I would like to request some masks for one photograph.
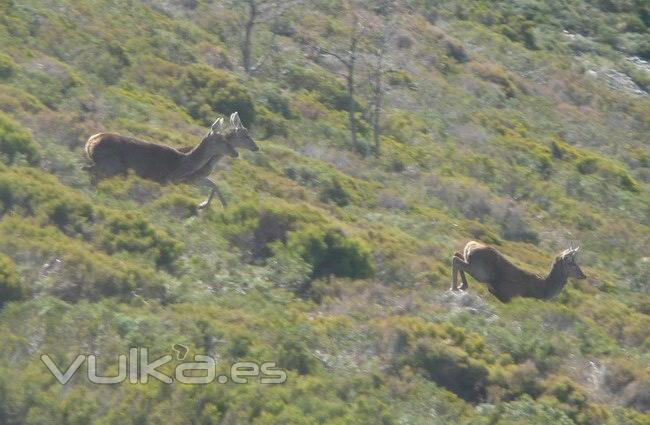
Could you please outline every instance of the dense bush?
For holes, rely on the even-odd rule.
[[[87,234],[87,225],[93,220],[94,210],[88,201],[77,192],[67,189],[51,176],[33,168],[8,168],[0,171],[0,212],[12,211],[13,213],[28,216],[32,215],[38,217],[45,224],[54,224],[66,233]]]
[[[19,277],[14,262],[7,256],[0,254],[0,307],[7,302],[23,299],[22,298],[26,295],[26,291],[21,285]]]
[[[373,272],[373,268],[369,250],[361,241],[347,237],[339,229],[330,229],[313,226],[307,226],[302,229],[289,234],[286,248],[297,253],[313,267],[312,278],[331,275],[355,278],[365,278],[371,276]]]
[[[470,357],[461,349],[429,341],[422,341],[415,348],[412,359],[412,365],[423,369],[427,377],[439,385],[448,389],[464,399],[475,402],[485,400],[489,371],[484,364]]]
[[[223,215],[221,219],[227,227],[226,231],[229,238],[245,252],[249,251],[254,258],[265,259],[275,255],[275,260],[284,263],[292,257],[299,257],[311,268],[311,279],[330,275],[357,278],[365,278],[372,275],[373,269],[370,251],[363,241],[344,235],[342,231],[330,225],[318,214],[299,206],[255,206],[247,204],[239,206],[236,210]]]
[[[272,245],[275,241],[286,245],[288,232],[294,228],[296,223],[296,217],[292,214],[281,211],[265,210],[260,212],[258,223],[253,232],[253,242],[252,251],[254,256],[262,258],[267,258],[273,254]]]
[[[304,338],[304,332],[297,331],[285,334],[277,342],[280,365],[289,369],[294,370],[301,375],[305,375],[314,372],[318,365],[317,361],[311,353],[308,345]]]
[[[293,65],[286,70],[284,77],[287,85],[293,90],[298,90],[302,89],[314,92],[319,101],[325,105],[338,110],[348,110],[350,106],[350,100],[345,86],[340,82],[321,70],[307,68],[297,65]],[[356,100],[353,103],[353,109],[356,111],[360,110],[361,106]]]
[[[262,138],[269,138],[275,136],[287,136],[288,130],[288,126],[285,119],[281,116],[269,110],[263,106],[259,106],[256,110],[255,129],[262,130]]]
[[[334,177],[322,183],[322,188],[320,194],[320,199],[324,202],[332,202],[341,207],[348,205],[350,202],[350,195],[348,194],[338,178]]]
[[[131,253],[139,253],[143,255],[152,257],[157,266],[172,269],[181,253],[181,246],[178,242],[153,226],[143,218],[127,214],[128,215],[112,215],[107,218],[105,229],[100,236],[102,245],[107,252],[112,253],[123,251]]]
[[[16,65],[11,57],[0,53],[0,79],[4,79],[8,78],[12,76],[16,70]]]
[[[574,164],[578,172],[585,175],[596,174],[609,181],[624,190],[632,192],[639,192],[639,185],[636,181],[623,166],[612,160],[604,157],[598,156],[567,144],[559,140],[554,140],[551,144],[551,152],[555,158]]]
[[[7,115],[0,113],[0,153],[6,157],[9,163],[13,163],[18,157],[24,157],[27,162],[33,165],[37,163],[39,159],[39,154],[37,146],[29,132],[14,121]]]
[[[255,120],[256,115],[255,107],[248,91],[244,85],[240,83],[227,71],[215,69],[205,65],[192,65],[185,68],[177,84],[173,89],[173,95],[176,101],[187,109],[191,116],[207,125],[211,124],[218,114],[228,115],[234,112],[238,112],[244,125],[251,125]]]
[[[402,318],[389,321],[396,328],[388,331],[391,336],[389,340],[393,344],[394,358],[395,365],[399,367],[409,366],[421,370],[426,377],[441,386],[453,392],[462,398],[473,402],[484,401],[487,395],[487,389],[490,382],[490,364],[493,360],[492,356],[485,349],[484,342],[480,336],[466,333],[463,329],[423,322],[419,319]]]
[[[84,299],[96,301],[104,297],[115,297],[122,300],[129,300],[135,294],[164,300],[165,294],[164,281],[151,270],[134,262],[121,260],[110,256],[87,243],[64,235],[54,227],[40,225],[32,220],[17,218],[5,219],[0,223],[0,249],[15,258],[19,258],[28,265],[31,280],[39,280],[37,290],[53,295],[70,302],[77,302]],[[29,287],[33,287],[33,282],[27,282]]]

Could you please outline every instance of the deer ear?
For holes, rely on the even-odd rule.
[[[216,132],[220,131],[223,126],[224,119],[221,117],[215,120],[215,121],[211,126],[211,130],[215,132]]]
[[[238,112],[234,112],[230,117],[230,122],[232,126],[236,129],[238,129],[242,127],[241,121],[239,117]]]

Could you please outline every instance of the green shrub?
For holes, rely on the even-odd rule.
[[[11,211],[16,215],[33,216],[37,217],[42,224],[53,224],[68,235],[75,234],[87,235],[87,226],[94,220],[94,211],[92,206],[82,195],[64,186],[54,177],[34,168],[20,167],[11,167],[0,171],[0,212]]]
[[[310,295],[313,298],[317,298],[311,281],[311,277],[313,273],[313,267],[297,254],[284,249],[278,249],[271,258],[267,259],[270,272],[269,278],[273,283],[279,287],[285,288],[300,296]]]
[[[611,181],[622,189],[631,192],[639,192],[639,184],[620,166],[608,160],[596,157],[591,157],[587,156],[580,159],[576,162],[576,167],[579,172],[586,175],[597,173],[606,179]]]
[[[390,137],[404,144],[412,144],[419,134],[426,134],[428,131],[428,123],[417,115],[404,111],[399,111],[387,114],[383,127],[383,132],[385,136]],[[404,150],[401,146],[399,149]]]
[[[91,245],[79,239],[66,236],[53,226],[45,226],[31,219],[25,219],[18,217],[4,218],[0,223],[0,248],[5,252],[12,252],[18,257],[29,261],[30,269],[38,271],[46,262],[56,259],[60,266],[54,266],[56,272],[38,275],[39,289],[70,302],[76,302],[82,299],[95,301],[105,297],[117,297],[123,300],[131,299],[135,290],[143,297],[162,299],[165,295],[165,285],[160,276],[155,275],[152,270],[127,260],[118,260],[97,249]]]
[[[338,178],[337,177],[333,177],[329,179],[322,183],[320,194],[320,200],[323,202],[332,202],[339,206],[344,207],[350,203],[350,195],[348,194]]]
[[[255,121],[256,115],[255,107],[247,88],[230,75],[227,71],[214,69],[206,65],[191,65],[184,70],[179,82],[173,89],[173,96],[180,105],[184,106],[192,117],[199,120],[206,125],[211,124],[218,113],[227,115],[238,111],[244,125],[250,125]]]
[[[116,214],[109,216],[104,229],[101,233],[100,237],[103,248],[110,253],[122,251],[134,253],[139,253],[152,258],[158,267],[173,268],[181,253],[180,243],[170,237],[165,233],[154,227],[147,221],[141,217],[130,214],[119,215]]]
[[[13,75],[16,69],[16,64],[10,56],[4,54],[0,54],[0,79],[7,79]]]
[[[260,205],[249,203],[240,204],[221,213],[219,219],[225,237],[240,248],[244,252],[250,252],[252,259],[265,259],[273,255],[277,250],[286,245],[288,238],[288,233],[298,228],[305,223],[319,224],[323,222],[323,218],[319,214],[300,205],[292,205],[281,202]]]
[[[156,210],[164,211],[169,215],[178,219],[186,219],[196,215],[198,210],[196,201],[191,197],[175,193],[164,195],[154,203]]]
[[[526,93],[527,90],[522,81],[503,67],[494,63],[487,63],[471,62],[471,71],[484,80],[489,81],[498,85],[501,87],[507,98],[515,97],[520,92]]]
[[[520,18],[510,17],[510,21],[505,24],[499,26],[498,30],[504,35],[514,42],[521,42],[527,49],[537,49],[537,43],[534,32],[534,25],[533,23]]]
[[[508,240],[529,242],[534,244],[538,244],[540,240],[538,234],[519,209],[512,208],[505,211],[502,217],[500,217],[500,228],[502,237]]]
[[[284,332],[275,345],[278,349],[277,353],[278,357],[278,366],[296,371],[299,375],[305,375],[314,372],[318,365],[316,359],[312,353],[305,339],[307,336],[302,329],[297,329],[292,332]]]
[[[466,400],[474,402],[485,400],[487,393],[490,371],[490,364],[494,362],[494,357],[485,348],[485,342],[482,337],[451,325],[445,325],[427,322],[421,318],[409,317],[392,317],[382,323],[390,336],[391,348],[395,353],[394,364],[401,369],[406,365],[419,371],[428,379],[445,388]]]
[[[94,218],[94,213],[92,205],[88,202],[65,195],[61,197],[49,200],[42,205],[41,212],[46,216],[48,221],[56,226],[67,234],[82,234],[87,233],[86,226],[92,222]]]
[[[256,114],[255,129],[261,129],[264,133],[263,138],[269,138],[277,135],[280,136],[287,136],[288,132],[288,128],[286,120],[282,116],[275,113],[263,106],[258,106],[256,109]]]
[[[261,95],[262,98],[265,102],[269,110],[284,117],[284,118],[289,119],[295,118],[295,114],[291,107],[290,99],[282,93],[280,88],[276,86],[272,86],[265,89]]]
[[[447,51],[448,55],[458,62],[461,63],[467,62],[470,59],[464,47],[461,42],[453,38],[447,37],[444,42],[445,48]]]
[[[604,380],[604,384],[608,390],[615,394],[619,393],[629,384],[634,381],[637,376],[643,376],[644,372],[642,371],[631,362],[624,359],[611,359],[608,363],[605,371]]]
[[[596,158],[591,157],[587,157],[582,159],[576,163],[576,167],[578,171],[582,174],[591,174],[597,171],[598,166],[598,162]]]
[[[411,76],[407,72],[400,70],[390,70],[385,73],[384,77],[390,86],[399,87],[413,87],[413,82]]]
[[[430,341],[422,341],[415,348],[412,359],[413,365],[423,369],[427,377],[441,386],[450,390],[465,400],[477,402],[485,399],[489,372],[485,364],[470,357],[461,349]]]
[[[553,397],[559,401],[559,407],[578,424],[589,424],[594,422],[586,419],[593,414],[589,404],[586,390],[575,383],[568,377],[561,375],[553,375],[545,380],[543,384],[545,388],[545,395]]]
[[[640,189],[639,183],[629,174],[625,166],[613,160],[591,153],[570,145],[558,140],[554,140],[551,144],[551,152],[554,158],[573,163],[580,174],[587,175],[596,174],[612,182],[622,189],[631,192],[638,192]]]
[[[509,425],[521,424],[532,425],[545,425],[549,424],[562,425],[575,425],[574,421],[564,413],[564,411],[539,400],[535,400],[525,395],[521,399],[498,406],[490,416],[490,423]]]
[[[18,86],[37,98],[44,104],[52,109],[56,110],[67,100],[79,94],[84,82],[74,70],[69,66],[50,57],[45,56],[38,59],[38,66],[25,67],[25,72],[17,73],[15,79],[18,80]]]
[[[290,233],[288,238],[287,247],[290,251],[296,252],[308,263],[313,267],[312,278],[331,275],[354,278],[365,278],[371,276],[373,272],[373,268],[369,250],[363,242],[346,236],[338,229],[313,226],[306,226],[305,228]]]
[[[8,85],[0,85],[0,110],[10,114],[29,113],[36,113],[42,111],[45,107],[37,98],[25,91]]]
[[[293,215],[283,211],[271,210],[262,210],[259,215],[259,220],[253,232],[253,242],[252,251],[254,256],[260,258],[266,258],[274,254],[271,247],[274,242],[280,242],[286,245],[288,232],[294,228],[296,219]]]
[[[347,90],[343,84],[337,80],[333,79],[329,74],[323,71],[306,68],[296,65],[287,69],[284,78],[291,89],[296,90],[302,89],[312,91],[316,94],[318,100],[325,105],[337,110],[348,110],[350,107],[350,102]],[[361,106],[355,99],[352,106],[355,111],[361,111]]]
[[[33,165],[37,163],[39,159],[39,155],[36,143],[34,142],[30,133],[7,115],[0,112],[0,153],[5,156],[10,164],[12,163],[20,156],[24,157],[29,164]]]
[[[540,380],[540,373],[533,361],[529,360],[521,364],[508,365],[507,367],[497,367],[491,371],[490,379],[491,383],[498,385],[503,393],[500,395],[499,400],[511,400],[516,399],[524,395],[528,395],[532,397],[537,398],[543,390]]]
[[[7,256],[0,254],[0,308],[4,303],[22,299],[25,295],[25,289],[21,286],[18,274],[14,262]]]

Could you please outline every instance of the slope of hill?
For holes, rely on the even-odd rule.
[[[449,424],[593,424],[650,424],[650,313],[648,245],[650,237],[650,7],[642,0],[501,1],[387,0],[307,0],[275,3],[268,0],[90,1],[0,0],[0,346],[0,424],[242,424]],[[109,179],[93,187],[83,171],[82,145],[90,134],[109,131],[178,146],[195,144],[215,117],[238,111],[262,150],[223,159],[215,176],[230,205],[197,212],[202,190],[188,186],[162,186],[132,176]],[[230,365],[237,361],[274,362],[288,373],[284,384],[236,383],[197,385],[161,383],[100,385],[88,381],[86,362],[67,384],[61,385],[40,360],[45,353],[63,370],[80,354],[96,354],[101,374],[116,375],[119,355],[146,346],[150,359],[174,353],[174,344],[217,359],[217,375],[231,376]],[[521,299],[503,305],[472,279],[467,294],[449,294],[451,255],[472,238],[491,243],[518,264],[543,274],[556,254],[574,242],[583,246],[578,260],[589,279],[571,283],[551,302]],[[180,360],[175,359],[158,369],[172,375]]]

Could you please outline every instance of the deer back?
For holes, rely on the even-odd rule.
[[[90,138],[86,145],[86,152],[90,160],[94,162],[98,173],[107,176],[119,174],[124,174],[129,170],[133,170],[138,176],[160,182],[164,182],[167,175],[179,166],[184,154],[172,147],[146,142],[132,138],[110,133],[101,133]]]
[[[515,296],[526,296],[540,284],[543,279],[527,271],[522,269],[511,262],[502,254],[492,247],[483,245],[470,250],[466,252],[467,256],[466,260],[470,263],[471,271],[472,276],[478,280],[487,284],[489,289],[496,297],[505,302]]]

